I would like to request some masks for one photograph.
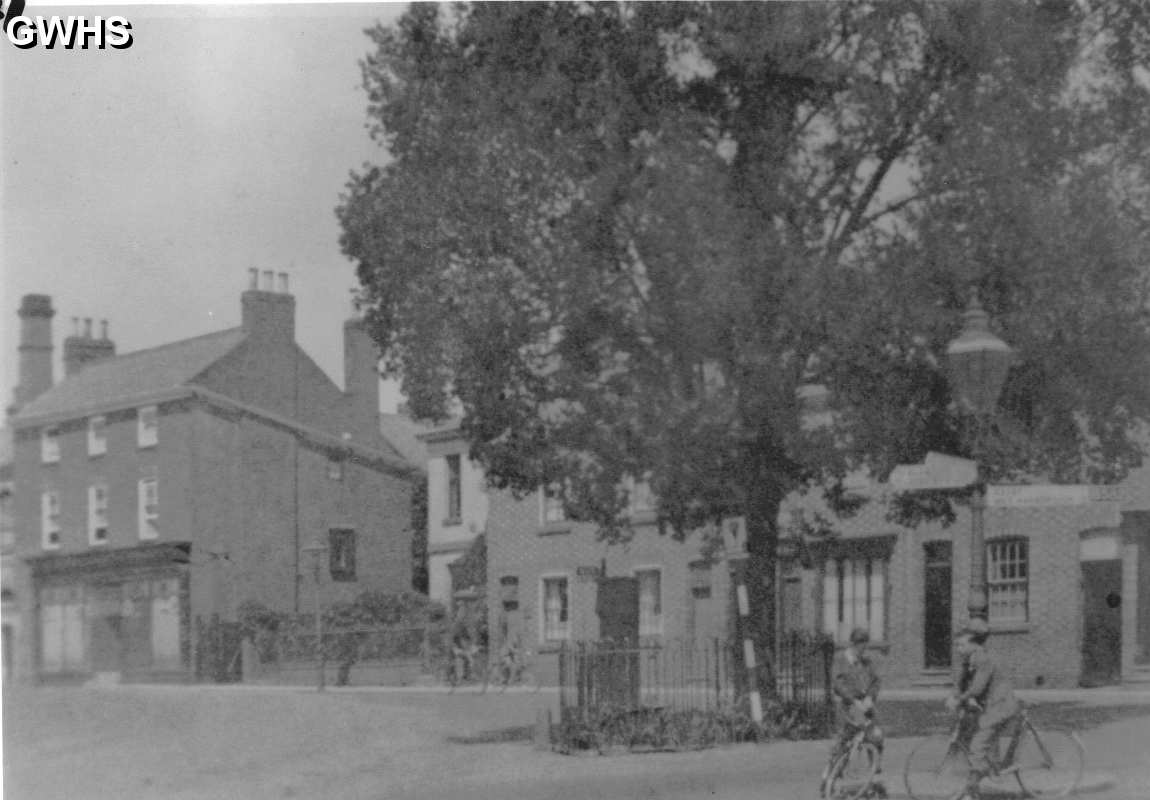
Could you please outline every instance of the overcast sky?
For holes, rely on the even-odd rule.
[[[0,39],[0,191],[0,296],[3,372],[0,399],[6,406],[17,380],[18,298],[27,293],[51,294],[55,309],[56,378],[61,377],[60,350],[75,317],[110,320],[110,336],[123,353],[238,325],[248,267],[289,272],[297,305],[297,340],[338,385],[342,385],[342,322],[349,314],[354,267],[340,254],[334,208],[351,169],[385,156],[368,138],[358,62],[370,49],[364,30],[378,20],[390,24],[403,12],[403,4],[204,6],[47,7],[29,0],[25,14],[123,15],[131,21],[135,42],[128,50],[19,50]],[[393,410],[396,394],[384,389],[384,410]]]

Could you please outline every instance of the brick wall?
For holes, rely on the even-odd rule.
[[[536,495],[517,501],[507,493],[489,494],[488,537],[488,587],[490,627],[496,646],[505,620],[511,636],[518,634],[525,645],[538,653],[536,667],[545,681],[554,681],[557,643],[542,641],[542,579],[547,576],[566,576],[568,583],[570,641],[593,640],[599,637],[599,624],[596,612],[597,585],[592,572],[605,568],[606,576],[631,576],[636,569],[657,568],[661,571],[663,640],[691,638],[707,642],[713,637],[726,637],[730,581],[726,562],[719,560],[710,567],[711,598],[693,598],[689,564],[699,559],[700,538],[696,536],[680,541],[660,534],[652,523],[637,528],[634,538],[626,544],[609,545],[598,540],[593,525],[570,523],[541,524],[539,499]],[[518,577],[518,610],[504,614],[501,602],[501,579],[506,576]]]

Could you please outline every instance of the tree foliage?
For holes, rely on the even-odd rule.
[[[992,477],[1023,474],[1050,480],[1098,480],[1119,476],[1140,458],[1135,433],[1150,418],[1147,187],[1150,18],[1138,4],[1047,2],[893,3],[549,3],[414,5],[395,27],[369,30],[375,50],[362,62],[370,127],[390,159],[354,174],[338,211],[344,253],[356,262],[370,327],[417,414],[435,417],[461,407],[465,434],[494,486],[522,493],[561,483],[571,515],[596,521],[606,537],[626,536],[627,478],[648,476],[663,520],[678,533],[732,512],[746,515],[763,631],[769,632],[778,505],[791,492],[818,485],[842,501],[845,476],[863,468],[881,480],[896,463],[919,461],[928,450],[969,454],[974,442],[950,397],[942,356],[973,286],[1019,355],[982,458]],[[803,387],[827,389],[830,424],[810,425]]]

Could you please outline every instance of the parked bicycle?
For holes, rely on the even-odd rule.
[[[539,692],[540,684],[536,675],[531,669],[527,659],[531,653],[515,649],[512,653],[506,653],[497,661],[492,663],[487,670],[483,691],[491,687],[499,687],[501,693],[506,691],[509,686],[521,686],[532,692]]]
[[[486,662],[483,651],[477,647],[463,649],[454,648],[440,656],[436,671],[439,682],[450,687],[452,693],[460,686],[466,684],[475,684],[482,691],[486,690],[487,673]]]
[[[1048,729],[1040,731],[1033,723],[1024,704],[1012,735],[998,745],[998,758],[992,758],[991,771],[987,779],[993,781],[1016,781],[1025,796],[1036,798],[1064,797],[1075,791],[1081,781],[1085,762],[1085,750],[1077,736],[1070,731]],[[920,743],[908,756],[904,772],[904,779],[909,796],[915,800],[949,800],[962,795],[970,769],[969,736],[971,714],[966,710],[961,710],[950,733],[931,737]]]
[[[875,723],[872,719],[867,719],[864,725],[858,726],[847,745],[832,761],[820,788],[820,796],[829,800],[858,800],[869,797],[886,797],[885,789],[876,778],[880,762],[880,755],[872,733]]]

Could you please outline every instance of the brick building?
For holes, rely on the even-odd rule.
[[[991,644],[1022,687],[1094,685],[1145,679],[1150,661],[1150,513],[1150,468],[1142,468],[1117,487],[1059,486],[1005,486],[989,488],[985,527]],[[839,522],[838,536],[817,544],[784,543],[780,569],[781,615],[784,628],[821,629],[844,641],[853,626],[867,627],[884,661],[885,682],[892,686],[937,685],[948,681],[952,662],[951,633],[967,617],[971,519],[965,508],[950,527],[931,522],[910,530],[888,522],[882,502],[868,504],[857,517]]]
[[[185,679],[203,668],[199,632],[213,620],[234,620],[238,604],[251,600],[279,610],[310,610],[312,572],[303,549],[318,539],[327,547],[321,587],[324,603],[349,598],[367,589],[403,592],[411,582],[409,492],[422,475],[379,435],[377,352],[357,319],[345,322],[345,391],[341,391],[294,342],[295,303],[281,274],[277,291],[266,272],[264,286],[243,292],[241,327],[118,356],[104,329],[97,338],[88,324],[64,341],[65,378],[52,385],[51,299],[29,295],[22,306],[21,377],[13,408],[12,515],[18,573],[8,585],[23,621],[16,643],[16,671],[48,679],[107,673],[129,679]]]
[[[985,524],[993,644],[1023,687],[1062,687],[1150,680],[1150,466],[1133,473],[1121,487],[1053,486],[991,487]],[[636,534],[627,545],[608,545],[597,540],[593,526],[565,521],[561,505],[544,494],[518,501],[504,493],[490,493],[487,530],[489,623],[494,639],[515,635],[541,653],[539,671],[546,678],[555,663],[546,657],[564,642],[598,639],[603,634],[600,577],[636,577],[639,591],[638,631],[642,639],[706,641],[729,635],[734,626],[733,567],[744,551],[741,520],[728,520],[718,548],[705,558],[706,537],[697,533],[680,542],[659,534],[647,502],[640,496],[632,512]],[[891,686],[938,685],[950,680],[953,632],[966,618],[970,557],[970,516],[964,508],[950,527],[931,522],[910,530],[889,522],[881,498],[854,517],[840,522],[835,536],[819,541],[781,540],[778,577],[780,630],[825,631],[843,643],[854,626],[866,626],[884,662],[885,683]],[[783,511],[784,520],[807,503],[796,498]]]

